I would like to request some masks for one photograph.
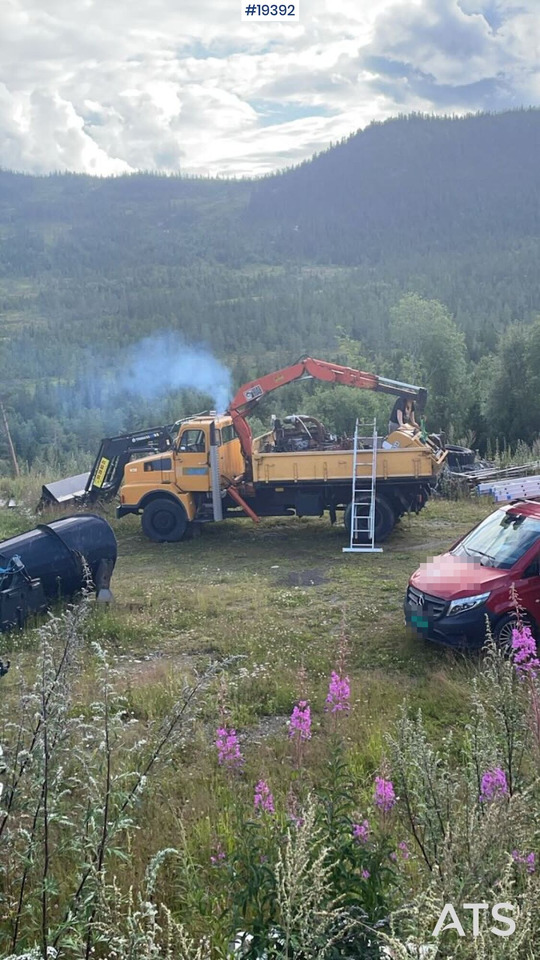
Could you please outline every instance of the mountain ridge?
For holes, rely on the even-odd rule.
[[[142,405],[133,396],[116,412],[95,407],[96,390],[87,385],[115,377],[130,346],[158,332],[175,331],[189,344],[203,343],[230,367],[235,386],[304,354],[336,357],[342,335],[352,339],[370,367],[407,378],[407,356],[389,356],[394,308],[409,294],[441,302],[464,339],[469,376],[474,380],[479,362],[504,355],[503,334],[517,320],[529,327],[540,313],[540,183],[535,159],[540,155],[540,109],[450,119],[414,116],[372,125],[295,168],[255,181],[186,178],[141,174],[105,179],[69,173],[39,178],[0,170],[0,367],[18,446],[30,463],[36,449],[43,457],[61,419],[64,434],[58,442],[64,451],[92,450],[95,437],[127,429],[192,412],[190,400],[172,397],[167,408]],[[532,437],[536,429],[532,423],[526,432],[509,427],[508,436]],[[463,408],[459,422],[478,428]],[[68,384],[74,385],[73,402],[64,400]],[[479,397],[477,407],[489,411],[489,402]]]

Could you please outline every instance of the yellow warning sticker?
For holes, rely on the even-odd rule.
[[[102,457],[97,470],[93,486],[100,488],[103,485],[108,467],[110,463],[110,460],[104,457]]]

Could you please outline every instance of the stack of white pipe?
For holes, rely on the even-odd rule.
[[[494,497],[495,502],[509,502],[520,499],[531,499],[540,497],[540,475],[535,476],[523,477],[504,481],[479,483],[476,488],[477,492],[482,495],[490,495]]]

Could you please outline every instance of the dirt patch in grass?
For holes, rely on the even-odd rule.
[[[283,578],[279,582],[288,586],[301,586],[303,587],[318,586],[330,580],[321,569],[306,569],[308,570],[291,571]]]
[[[289,716],[282,716],[263,717],[256,725],[249,728],[242,737],[243,741],[253,744],[260,743],[274,737],[286,735],[288,730]]]

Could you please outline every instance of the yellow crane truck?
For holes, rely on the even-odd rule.
[[[345,526],[350,529],[352,505],[353,439],[331,436],[317,418],[299,415],[274,420],[272,430],[254,439],[246,418],[267,393],[295,380],[314,379],[414,398],[422,410],[427,396],[425,389],[308,357],[292,365],[241,386],[225,414],[207,413],[179,421],[177,435],[168,449],[125,464],[117,515],[140,514],[144,534],[155,542],[183,540],[195,524],[246,515],[256,522],[263,516],[322,516],[326,510],[334,523],[337,510],[343,510]],[[438,443],[421,432],[405,426],[378,442],[375,495],[375,539],[382,543],[403,513],[422,510],[447,454]],[[371,488],[373,449],[371,438],[365,438],[356,453],[356,501],[365,501]]]

